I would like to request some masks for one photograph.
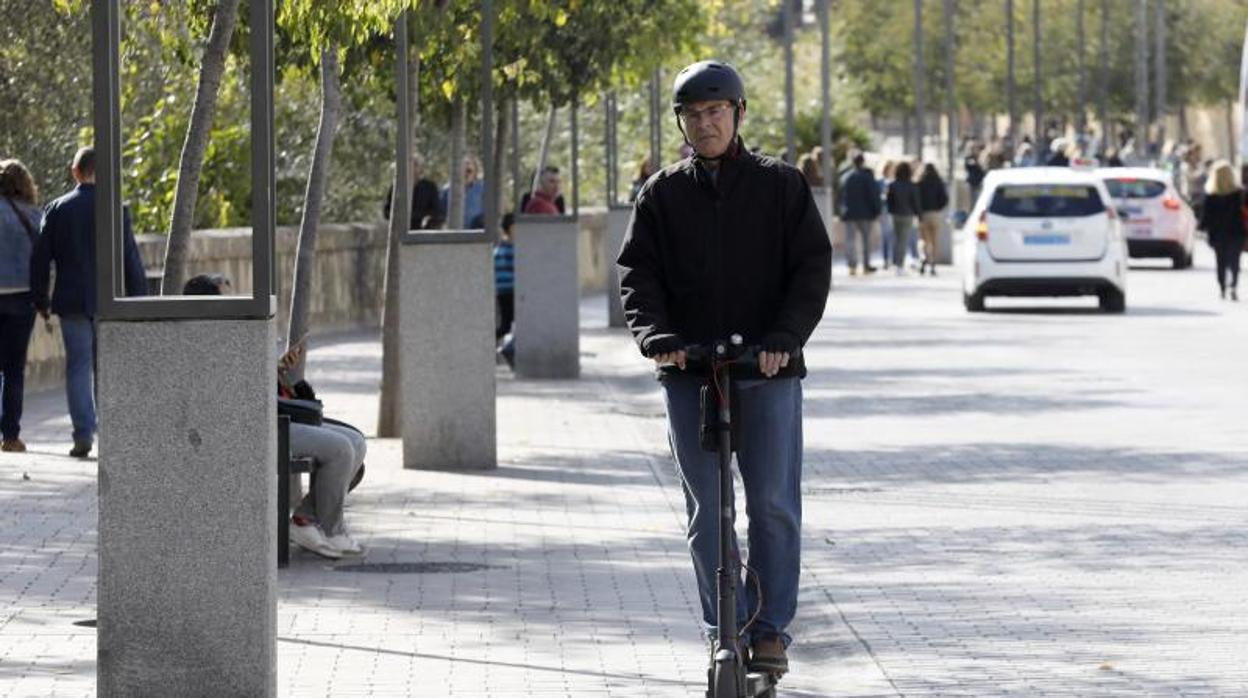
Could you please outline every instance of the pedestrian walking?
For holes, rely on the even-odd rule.
[[[903,275],[906,251],[912,240],[916,219],[921,215],[922,211],[918,188],[913,181],[913,173],[909,162],[901,161],[896,166],[893,180],[888,190],[886,203],[888,212],[891,216],[894,234],[893,250],[894,260],[898,275]]]
[[[24,397],[24,378],[30,337],[35,323],[35,311],[30,281],[31,258],[44,213],[38,206],[38,189],[33,177],[21,161],[0,159],[0,254],[0,438],[0,452],[23,452],[27,449],[20,436]]]
[[[777,675],[787,671],[788,627],[796,614],[801,541],[802,402],[800,380],[807,372],[800,350],[823,315],[831,278],[831,246],[811,191],[798,170],[773,158],[750,153],[738,132],[746,117],[745,85],[733,67],[718,61],[703,61],[686,67],[676,75],[673,100],[679,127],[696,155],[659,173],[640,190],[618,260],[625,317],[643,355],[656,361],[665,397],[670,441],[680,473],[689,515],[688,536],[708,640],[716,638],[716,570],[718,563],[719,470],[717,454],[703,450],[700,435],[701,395],[707,380],[684,373],[687,346],[741,336],[745,345],[760,345],[758,366],[740,366],[739,397],[733,398],[741,445],[737,455],[749,517],[749,567],[757,573],[757,584],[744,585],[738,577],[736,620],[745,632],[751,670]],[[867,172],[864,204],[878,207],[873,178]]]
[[[878,217],[880,231],[882,266],[886,271],[893,263],[893,250],[894,238],[893,223],[891,215],[882,215]],[[896,166],[895,161],[889,160],[884,163],[881,169],[881,177],[876,181],[881,212],[886,209],[887,192],[891,184]],[[903,267],[898,267],[900,274]]]
[[[986,175],[986,169],[981,162],[983,147],[976,141],[972,141],[964,158],[963,164],[970,197],[970,208],[973,208],[982,188],[983,181]]]
[[[635,201],[637,194],[646,181],[653,175],[653,169],[649,157],[645,156],[640,159],[637,164],[635,176],[631,184],[628,202],[631,203]]]
[[[1209,244],[1214,250],[1216,258],[1216,270],[1221,299],[1229,296],[1232,301],[1238,301],[1237,287],[1241,254],[1244,250],[1245,236],[1243,207],[1244,203],[1244,193],[1237,182],[1231,164],[1223,159],[1214,164],[1206,188],[1206,194],[1199,227],[1206,232]]]
[[[493,251],[493,258],[498,316],[496,327],[496,337],[497,353],[511,368],[514,364],[514,339],[513,335],[515,274],[513,231],[515,220],[515,213],[508,212],[502,217],[500,229],[500,238]]]
[[[73,427],[71,456],[85,458],[92,449],[96,429],[95,390],[96,312],[95,177],[95,151],[90,146],[77,150],[70,168],[76,187],[48,205],[31,260],[31,290],[36,310],[46,319],[51,312],[59,316],[66,359],[66,396]],[[132,231],[128,208],[123,210],[123,239],[124,269],[118,270],[123,276],[126,296],[146,295],[145,272]],[[55,287],[49,300],[50,273],[54,265],[56,270]]]
[[[433,181],[423,176],[423,161],[419,156],[414,154],[411,163],[413,184],[410,212],[409,230],[428,230],[441,228],[445,220],[446,214],[442,206],[438,189]],[[387,221],[390,217],[393,196],[393,183],[387,191],[383,207],[383,214]]]
[[[869,264],[869,243],[873,223],[880,214],[880,198],[874,174],[865,164],[865,157],[860,151],[852,155],[852,167],[844,175],[840,184],[840,195],[839,216],[846,226],[846,259],[850,276],[856,275],[858,270],[858,244],[861,244],[861,269],[864,274],[873,273],[876,269]]]
[[[924,167],[918,186],[921,213],[920,228],[922,243],[923,260],[920,265],[920,274],[923,274],[925,267],[932,276],[936,276],[936,262],[939,252],[938,245],[939,233],[943,224],[945,209],[949,202],[948,191],[934,164],[928,162]]]
[[[462,229],[472,229],[479,228],[483,213],[484,181],[478,177],[479,171],[478,160],[472,156],[463,157],[461,174],[463,181],[463,191],[464,201],[462,221],[448,221],[449,226],[462,225]],[[449,216],[450,181],[441,187],[439,204],[444,215]]]
[[[537,191],[525,202],[523,210],[524,214],[537,215],[559,215],[563,212],[558,201],[561,197],[561,175],[558,167],[548,165],[542,171]]]

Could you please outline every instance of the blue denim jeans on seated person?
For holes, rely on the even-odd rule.
[[[739,423],[739,450],[736,457],[745,492],[748,527],[748,564],[757,574],[762,590],[762,608],[746,639],[778,635],[787,646],[792,638],[785,632],[796,613],[800,566],[802,436],[800,380],[796,378],[739,381],[733,416]],[[716,574],[718,563],[718,506],[719,486],[717,453],[702,450],[699,437],[701,379],[691,376],[664,376],[663,383],[671,443],[682,481],[689,519],[688,536],[708,639],[716,636]],[[758,606],[759,594],[753,580],[745,585],[737,578],[737,626],[740,631]],[[735,531],[731,545],[739,557]]]
[[[60,322],[66,358],[66,395],[73,428],[73,438],[75,442],[92,441],[96,432],[95,385],[96,328],[94,317],[83,315],[60,315]]]

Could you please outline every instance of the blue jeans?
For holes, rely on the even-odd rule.
[[[738,384],[739,401],[734,402],[734,419],[739,422],[739,447],[737,461],[745,491],[749,550],[748,564],[758,575],[763,606],[747,634],[751,637],[779,636],[787,647],[791,638],[785,631],[795,616],[800,572],[801,484],[802,451],[801,390],[799,378],[743,381]],[[687,534],[699,590],[704,624],[709,639],[717,635],[716,573],[718,562],[718,506],[719,484],[717,454],[702,450],[699,440],[699,393],[704,381],[691,376],[664,376],[663,383],[669,426],[669,438],[681,477],[689,519]],[[759,604],[760,596],[756,583],[743,584],[740,575],[737,580],[737,628],[742,629]],[[735,531],[732,546],[736,557],[740,558]]]
[[[66,359],[66,395],[73,428],[73,438],[75,442],[92,440],[96,431],[95,383],[96,329],[94,317],[85,315],[61,315],[60,320]]]

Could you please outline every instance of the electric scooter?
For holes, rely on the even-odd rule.
[[[731,465],[734,446],[731,400],[733,395],[729,368],[733,365],[757,363],[759,347],[745,347],[741,336],[735,334],[728,340],[686,347],[687,364],[706,369],[709,380],[706,390],[711,394],[704,397],[702,426],[704,437],[711,430],[718,458],[719,474],[719,550],[717,570],[717,621],[718,633],[714,647],[713,664],[708,670],[707,698],[775,698],[778,675],[748,671],[740,649],[736,617],[736,581],[740,576],[739,561],[735,558],[731,545],[734,521],[733,479]]]

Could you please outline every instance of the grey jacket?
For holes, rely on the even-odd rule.
[[[30,235],[12,206],[10,201],[19,208],[29,224],[35,237],[37,237],[43,220],[43,211],[38,207],[21,202],[0,197],[0,292],[30,288],[30,264],[33,247]]]

